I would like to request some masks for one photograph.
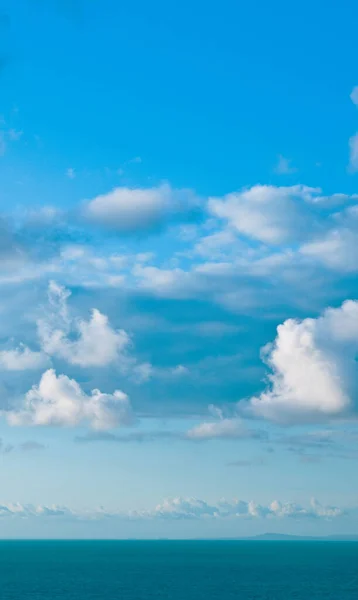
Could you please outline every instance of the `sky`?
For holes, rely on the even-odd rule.
[[[357,3],[257,1],[247,2],[116,2],[112,0],[2,0],[0,8],[0,534],[4,538],[190,538],[243,537],[269,532],[309,535],[358,534],[358,489],[355,470],[358,458],[358,79],[356,60]]]

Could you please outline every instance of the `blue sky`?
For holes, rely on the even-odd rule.
[[[3,485],[0,500],[3,537],[204,537],[247,536],[267,531],[308,534],[358,533],[357,445],[358,267],[358,83],[355,60],[356,4],[350,1],[340,7],[320,2],[220,2],[220,6],[201,2],[123,4],[107,0],[20,0],[0,6],[0,315],[0,460]]]

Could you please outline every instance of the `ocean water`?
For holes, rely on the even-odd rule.
[[[189,541],[0,541],[0,600],[148,600],[172,599],[179,600],[252,600],[257,599],[264,600],[358,600],[358,543],[348,542]]]

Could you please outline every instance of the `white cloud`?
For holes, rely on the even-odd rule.
[[[349,139],[349,170],[352,172],[356,172],[358,169],[358,132]]]
[[[317,196],[313,197],[312,202],[321,206],[325,208],[333,208],[338,207],[343,205],[343,206],[351,202],[356,202],[358,199],[358,194],[351,194],[351,195],[343,193],[335,193],[329,196]]]
[[[164,501],[156,506],[152,511],[148,511],[147,515],[143,512],[143,516],[149,516],[157,518],[181,519],[185,519],[209,517],[215,517],[219,516],[218,508],[210,505],[204,501],[196,498],[184,498],[179,497],[175,498],[164,499]]]
[[[72,364],[84,367],[97,366],[106,366],[122,357],[125,362],[125,353],[130,343],[130,338],[124,330],[114,330],[110,325],[107,317],[98,310],[93,308],[91,316],[88,321],[81,319],[74,320],[70,318],[67,305],[67,300],[70,294],[65,288],[52,281],[49,286],[49,301],[52,311],[45,317],[38,320],[38,333],[43,350],[48,354],[60,357]],[[68,336],[75,333],[77,339],[72,339]]]
[[[255,430],[247,429],[242,419],[238,417],[228,418],[224,416],[224,412],[220,407],[210,404],[208,408],[211,415],[211,420],[205,421],[186,432],[185,438],[190,440],[199,441],[218,439],[234,439],[257,438],[261,438],[266,437],[266,433],[260,430]]]
[[[149,188],[135,188],[119,187],[106,194],[100,195],[86,203],[84,209],[84,215],[90,221],[102,226],[120,231],[127,232],[146,229],[161,224],[172,217],[185,214],[198,207],[198,201],[191,190],[174,190],[167,183],[157,187]]]
[[[15,503],[9,503],[7,504],[0,504],[0,518],[10,517],[14,518],[18,517],[22,518],[27,517],[27,518],[34,517],[62,517],[74,514],[69,508],[56,505],[52,505],[48,506],[44,505],[35,505]]]
[[[147,382],[153,375],[155,371],[151,363],[147,362],[143,363],[136,363],[134,361],[132,366],[132,370],[134,378],[137,383]]]
[[[266,185],[256,185],[249,189],[240,192],[228,194],[222,198],[210,198],[208,206],[210,212],[217,217],[227,220],[229,224],[243,235],[271,245],[281,244],[285,242],[295,243],[294,241],[303,237],[308,237],[315,227],[315,219],[309,205],[321,190],[301,185],[286,187],[277,187]]]
[[[222,418],[221,420],[204,422],[187,431],[187,438],[195,440],[205,440],[219,438],[224,438],[228,439],[233,438],[244,438],[250,435],[240,419],[236,419]]]
[[[190,297],[195,289],[200,287],[199,282],[195,281],[190,272],[187,272],[180,268],[166,269],[162,269],[155,266],[145,266],[138,264],[133,267],[132,273],[136,279],[138,287],[151,292],[155,295],[162,297],[177,298],[181,298]]]
[[[70,179],[72,180],[76,177],[76,173],[74,168],[68,168],[66,172],[66,176]]]
[[[19,347],[13,350],[8,350],[0,351],[0,369],[11,371],[19,371],[31,369],[39,369],[44,367],[48,362],[48,358],[45,353],[30,350],[27,346],[20,344]]]
[[[252,398],[246,407],[253,414],[273,421],[294,423],[312,420],[322,420],[347,415],[353,408],[353,402],[357,400],[358,382],[358,364],[356,359],[358,351],[358,302],[348,300],[336,309],[327,309],[318,319],[308,318],[301,321],[289,319],[277,328],[277,337],[273,343],[264,348],[263,358],[271,369],[268,388],[260,396]]]
[[[106,430],[133,423],[133,416],[128,396],[120,390],[115,390],[113,394],[106,394],[94,388],[90,395],[86,395],[77,382],[64,375],[57,376],[53,369],[49,369],[42,376],[38,385],[34,385],[26,394],[23,406],[19,410],[7,412],[7,419],[10,425],[17,426],[66,426],[71,427],[85,423],[95,430]]]
[[[70,519],[84,521],[96,521],[106,519],[131,520],[152,519],[181,520],[216,519],[293,519],[298,520],[307,519],[315,519],[330,520],[344,516],[347,513],[338,507],[322,505],[313,498],[308,506],[304,506],[294,503],[283,503],[276,500],[267,505],[261,505],[251,501],[236,500],[230,501],[223,500],[212,505],[201,499],[190,497],[185,498],[179,497],[165,499],[151,510],[134,510],[130,511],[110,510],[103,508],[80,510],[75,510],[69,507],[55,504],[47,506],[41,504],[37,505],[14,503],[0,503],[0,518],[45,518]]]
[[[323,506],[316,500],[312,499],[308,507],[304,507],[295,503],[282,503],[276,500],[267,505],[261,505],[251,501],[236,500],[230,501],[223,500],[215,504],[209,504],[202,500],[195,498],[185,498],[178,497],[166,499],[152,510],[133,513],[131,514],[140,518],[185,519],[220,518],[246,518],[250,519],[257,518],[290,518],[295,519],[310,518],[333,519],[341,516],[345,513],[337,507]]]
[[[205,257],[216,258],[221,257],[223,250],[226,251],[234,246],[237,247],[237,239],[232,230],[224,229],[201,238],[196,244],[194,248],[195,253]]]
[[[337,270],[341,272],[354,272],[358,271],[357,249],[358,239],[357,233],[348,229],[341,228],[329,231],[326,236],[320,239],[306,243],[300,249],[300,253],[305,256],[313,258],[322,264],[331,269]]]
[[[296,168],[292,167],[291,163],[291,159],[285,158],[284,156],[280,155],[279,155],[277,164],[274,170],[277,174],[281,174],[283,175],[288,174],[292,174],[298,171]]]

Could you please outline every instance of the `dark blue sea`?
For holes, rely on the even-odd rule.
[[[233,599],[258,600],[358,600],[358,543],[351,542],[221,541],[5,541],[0,543],[0,600],[143,600],[229,600]]]

